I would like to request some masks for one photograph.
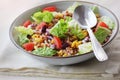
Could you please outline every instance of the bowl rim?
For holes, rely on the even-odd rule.
[[[63,2],[79,2],[86,3],[99,6],[105,9],[111,13],[114,17],[116,19],[117,29],[115,33],[112,38],[103,45],[102,46],[104,47],[109,44],[111,43],[111,42],[116,36],[119,30],[119,23],[118,19],[114,13],[110,10],[107,8],[96,3],[86,1],[72,0],[68,1],[64,0],[61,1],[49,2],[38,5],[27,10],[23,12],[18,16],[17,16],[13,22],[12,23],[9,29],[9,35],[10,39],[15,46],[22,51],[26,53],[37,57],[46,58],[59,59],[63,59],[75,57],[86,55],[91,53],[91,55],[93,51],[91,51],[87,53],[79,55],[76,55],[64,57],[52,56],[48,57],[50,56],[42,56],[36,55],[31,52],[29,52],[25,50],[15,42],[13,38],[12,34],[11,30],[12,31],[14,27],[13,25],[16,21],[18,17],[19,19],[20,15],[21,17],[23,13],[24,14],[26,11],[31,10],[38,7],[38,6],[42,6],[54,3]]]

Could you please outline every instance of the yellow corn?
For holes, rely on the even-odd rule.
[[[35,34],[31,37],[34,39],[35,38],[39,38],[40,36],[41,35]]]
[[[66,53],[64,53],[63,57],[67,57],[69,55]]]
[[[58,52],[58,56],[63,56],[63,54],[64,54],[62,50],[61,50]]]
[[[76,46],[77,40],[73,41],[73,42],[71,46],[72,48],[76,48]]]
[[[82,33],[84,34],[85,38],[88,34],[87,30],[82,30]]]
[[[78,41],[77,40],[73,41],[73,42],[71,46],[73,48],[78,48],[79,45],[82,44],[82,41]]]
[[[63,16],[63,14],[59,13],[57,14],[61,19]]]

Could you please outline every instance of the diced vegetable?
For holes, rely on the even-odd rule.
[[[43,11],[47,11],[52,12],[56,11],[58,9],[54,6],[51,6],[43,8]]]
[[[84,54],[89,52],[92,51],[92,43],[90,42],[82,44],[81,44],[77,47],[79,47],[79,53],[77,54]]]
[[[62,43],[59,37],[54,36],[53,40],[54,38],[54,44],[55,44],[57,49],[61,49],[62,47]]]
[[[30,42],[23,44],[23,48],[28,51],[32,51],[34,48],[34,43],[33,42]]]
[[[33,54],[41,56],[52,56],[56,54],[56,50],[54,50],[48,47],[44,47],[42,48],[38,48],[33,51]]]
[[[66,22],[62,19],[60,20],[59,20],[57,24],[53,27],[50,29],[50,33],[55,36],[62,38],[66,37],[67,36],[66,33],[68,30],[68,23]]]
[[[95,32],[96,39],[97,38],[100,43],[103,43],[108,35],[109,35],[111,31],[108,29],[100,26],[96,29],[98,30]]]
[[[99,19],[108,25],[109,29],[114,29],[115,25],[114,21],[109,17],[105,16],[103,16]]]
[[[28,21],[25,21],[23,25],[24,27],[28,27],[32,22],[30,20],[26,20]]]

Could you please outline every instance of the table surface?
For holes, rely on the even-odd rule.
[[[10,25],[15,18],[20,14],[26,10],[35,6],[48,2],[59,1],[57,0],[2,0],[0,3],[0,22],[1,20],[0,27],[0,32],[3,33],[8,33]],[[97,3],[102,5],[112,10],[118,18],[119,20],[120,18],[120,9],[119,11],[120,4],[120,0],[81,0],[83,1],[87,1]],[[36,76],[29,77],[27,76],[14,76],[1,74],[0,77],[1,80],[9,80],[7,79],[11,80],[9,79],[15,80],[13,79],[17,80],[15,79],[20,80],[24,80],[28,79],[29,80],[33,80]],[[44,76],[45,77],[41,76],[40,78],[40,76],[36,78],[36,80],[40,79],[47,80],[68,80],[66,79],[70,77],[68,75],[68,77],[59,79],[54,77],[48,78]],[[0,42],[2,42],[1,45],[6,45],[6,42],[4,42],[4,39],[9,40],[9,35],[7,34],[0,34]],[[112,77],[112,78],[105,77],[103,78],[97,77],[98,80],[100,79],[100,80],[102,79],[107,80],[107,79],[111,80],[115,80],[116,79]],[[93,76],[91,78],[79,77],[84,80],[92,80],[97,78]],[[0,47],[2,49],[0,50],[4,49],[4,47]],[[71,80],[76,80],[74,79],[68,79]],[[109,77],[111,76],[109,75],[108,75]],[[97,75],[99,75],[98,73]]]

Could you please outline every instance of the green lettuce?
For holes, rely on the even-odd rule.
[[[29,38],[28,40],[27,35],[32,35],[34,33],[32,29],[28,28],[26,28],[23,26],[17,26],[19,27],[15,27],[15,30],[19,33],[18,36],[19,42],[21,46],[23,44],[29,42]]]
[[[72,17],[68,17],[68,15],[65,19],[66,22],[70,22],[72,19]]]
[[[83,33],[81,28],[75,20],[73,20],[69,22],[70,33],[75,36],[76,36],[80,39],[82,39],[86,37],[87,36],[83,34],[85,33]]]
[[[21,45],[25,43],[29,42],[29,39],[28,39],[26,34],[24,34],[20,33],[18,36],[20,46]]]
[[[109,17],[105,16],[102,16],[100,20],[106,23],[110,29],[114,29],[115,25],[114,21]]]
[[[26,28],[23,26],[17,26],[19,27],[15,27],[15,31],[16,30],[20,33],[30,35],[31,35],[35,32],[30,28]]]
[[[111,32],[109,29],[99,26],[96,32],[94,33],[97,39],[100,43],[103,43],[104,42],[106,38]]]
[[[92,43],[90,42],[86,43],[85,43],[78,46],[79,48],[79,53],[77,54],[84,54],[89,52],[92,51]]]
[[[51,22],[53,19],[53,14],[52,13],[47,11],[41,12],[40,11],[35,13],[34,13],[32,17],[32,19],[38,23],[42,22],[42,21],[50,23],[48,22]]]
[[[36,55],[43,56],[52,56],[56,54],[56,50],[54,50],[48,47],[42,47],[44,48],[39,48],[35,49],[32,53]]]
[[[66,37],[66,33],[68,30],[68,24],[65,20],[61,19],[62,20],[59,20],[57,24],[53,27],[50,29],[50,33],[55,36],[62,38]]]

